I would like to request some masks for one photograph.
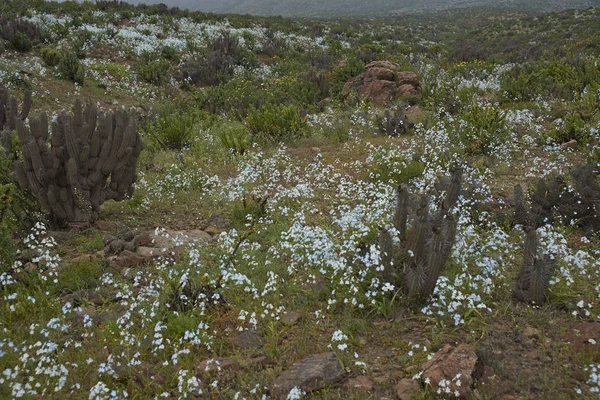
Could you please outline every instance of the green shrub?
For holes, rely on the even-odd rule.
[[[299,110],[293,106],[266,106],[259,110],[252,110],[246,119],[246,124],[251,135],[258,139],[265,139],[271,142],[278,142],[298,139],[303,136],[306,126],[305,121],[301,118]]]
[[[170,67],[169,61],[161,58],[154,59],[149,55],[144,55],[137,66],[137,74],[145,81],[156,85],[160,85],[164,83],[168,80],[168,75]]]
[[[172,106],[165,106],[157,119],[147,125],[144,130],[145,134],[149,140],[149,149],[181,150],[190,144],[192,131],[198,119],[198,113],[194,110],[183,111]]]
[[[344,84],[365,71],[365,64],[360,60],[355,58],[351,58],[346,60],[332,70],[331,77],[331,86],[330,84],[331,91],[334,96],[338,96],[341,94]]]
[[[58,71],[60,75],[63,79],[69,80],[75,83],[82,84],[84,83],[85,74],[85,70],[84,66],[80,61],[76,53],[72,52],[68,52],[63,56],[58,64]]]
[[[14,37],[11,43],[12,45],[15,49],[16,50],[20,52],[26,52],[30,51],[33,45],[30,38],[25,34],[19,31],[15,32]]]
[[[42,58],[45,64],[49,67],[54,67],[59,64],[60,61],[62,57],[61,53],[57,50],[53,48],[49,47],[42,47],[40,51],[41,58]]]
[[[498,148],[508,140],[509,134],[509,130],[506,123],[506,115],[504,111],[494,106],[487,106],[473,105],[462,114],[458,129],[460,139],[466,150],[467,154],[476,155],[490,155]]]
[[[251,145],[248,133],[248,129],[241,123],[234,123],[223,127],[217,131],[218,138],[224,147],[235,154],[244,154],[249,149]]]

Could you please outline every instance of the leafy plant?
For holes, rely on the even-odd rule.
[[[68,52],[62,57],[57,66],[60,76],[64,79],[69,80],[75,83],[83,85],[85,77],[85,67],[80,61],[76,53],[72,52]]]
[[[145,81],[156,85],[160,85],[166,82],[170,68],[170,62],[150,53],[146,53],[141,58],[137,65],[136,71],[141,78]]]
[[[301,118],[299,110],[293,106],[270,106],[268,105],[259,110],[251,110],[246,120],[246,124],[251,135],[256,138],[266,139],[268,141],[281,141],[294,140],[303,136],[305,131],[306,125],[305,121]]]
[[[250,142],[247,128],[242,124],[234,124],[228,125],[219,129],[217,134],[222,145],[227,149],[231,151],[235,154],[243,155],[250,147],[251,143]]]
[[[462,114],[459,129],[459,134],[462,142],[465,147],[468,154],[479,155],[491,155],[500,146],[505,143],[509,136],[509,131],[506,122],[506,113],[497,107],[491,106],[487,106],[473,105]]]
[[[57,50],[51,47],[42,47],[40,51],[41,58],[42,58],[44,62],[47,66],[52,67],[57,66],[61,60],[62,56],[60,52]]]
[[[174,150],[180,150],[189,145],[191,140],[191,135],[195,125],[198,120],[198,113],[194,110],[185,110],[176,108],[176,106],[164,106],[159,115],[153,122],[146,125],[144,131],[150,142],[150,146],[156,148]]]

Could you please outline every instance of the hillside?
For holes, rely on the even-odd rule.
[[[351,399],[437,400],[600,399],[600,7],[530,15],[522,12],[472,9],[467,19],[461,11],[352,19],[310,19],[216,14],[115,2],[61,2],[9,0],[0,4],[0,399]]]

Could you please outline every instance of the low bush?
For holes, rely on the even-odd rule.
[[[164,105],[158,117],[152,122],[146,125],[144,132],[149,142],[149,150],[165,149],[163,150],[180,150],[190,145],[192,133],[194,126],[198,120],[198,113],[194,110],[187,110],[179,109],[174,105]]]
[[[259,110],[251,110],[246,120],[246,124],[251,135],[258,140],[263,139],[269,142],[285,142],[291,140],[296,140],[304,135],[306,124],[297,108],[293,106],[266,106]]]
[[[57,66],[61,78],[72,81],[72,82],[83,85],[85,77],[85,68],[77,56],[75,52],[69,52],[64,55],[59,62]]]
[[[46,66],[50,67],[54,67],[58,65],[62,58],[61,53],[57,50],[53,48],[49,47],[42,47],[40,51],[40,55]]]

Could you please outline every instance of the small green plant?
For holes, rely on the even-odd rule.
[[[306,124],[297,108],[293,106],[266,106],[259,110],[251,110],[246,120],[246,124],[252,137],[259,139],[264,139],[268,142],[279,142],[298,139],[304,135]]]
[[[331,77],[331,82],[330,86],[331,92],[336,97],[340,95],[345,84],[353,78],[359,75],[365,71],[365,66],[364,62],[356,58],[349,58],[348,60],[344,60],[336,67],[332,70]]]
[[[103,267],[100,260],[96,260],[84,259],[73,263],[61,271],[58,278],[58,285],[63,292],[71,293],[81,289],[91,289],[97,287],[103,272]]]
[[[137,66],[137,74],[145,81],[157,85],[161,85],[167,81],[170,67],[169,61],[152,54],[146,53],[141,58]]]
[[[177,109],[174,105],[163,106],[163,110],[160,112],[159,117],[145,127],[145,133],[150,142],[150,148],[158,149],[180,150],[190,144],[193,129],[198,119],[198,113],[194,110],[187,110]]]
[[[218,129],[217,135],[222,145],[227,149],[235,154],[243,155],[250,147],[251,143],[250,142],[247,128],[242,123],[235,123]]]
[[[11,42],[12,45],[15,49],[16,50],[20,52],[26,52],[30,51],[33,45],[30,38],[25,34],[19,31],[18,31],[14,33],[14,38]]]
[[[491,155],[500,146],[505,143],[509,136],[509,131],[506,122],[506,116],[505,112],[494,106],[487,106],[473,105],[462,114],[458,129],[461,141],[465,146],[467,154],[476,155]]]
[[[57,50],[51,47],[42,47],[40,51],[41,58],[42,58],[45,64],[49,67],[54,67],[58,65],[61,60],[62,56],[60,52]]]
[[[85,77],[85,68],[78,58],[76,53],[70,52],[64,55],[61,59],[57,66],[60,76],[64,79],[69,80],[73,82],[78,84],[83,85]]]

